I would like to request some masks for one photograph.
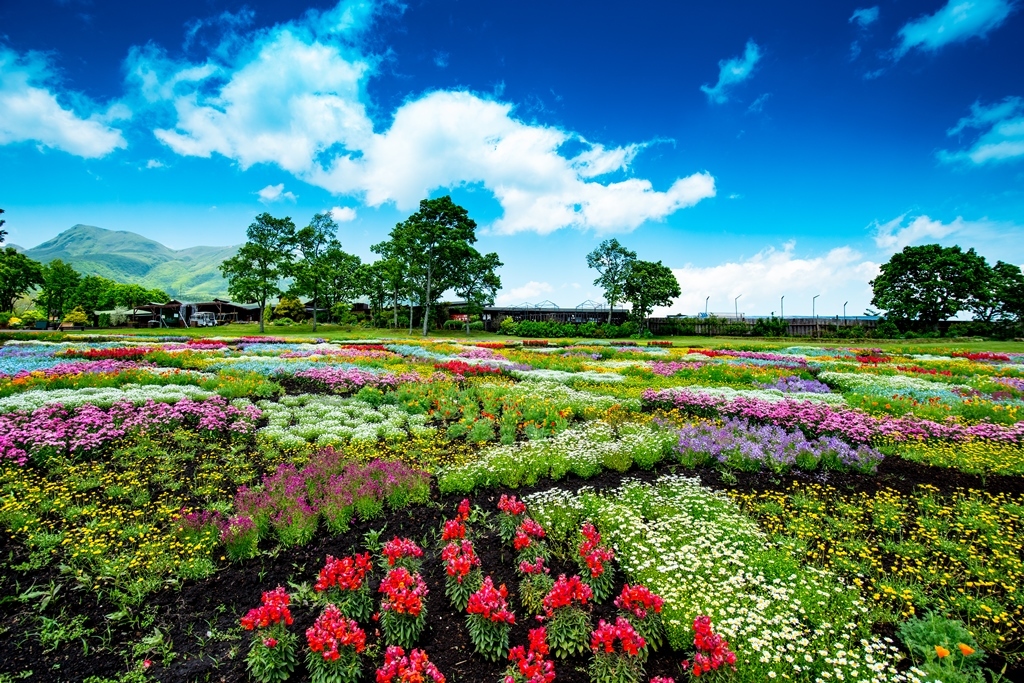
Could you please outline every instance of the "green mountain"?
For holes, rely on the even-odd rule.
[[[187,301],[209,300],[214,297],[227,298],[227,283],[220,275],[219,266],[222,261],[234,255],[239,247],[207,247],[199,246],[175,251],[158,242],[129,231],[115,231],[79,224],[61,233],[56,237],[24,252],[26,256],[45,263],[58,258],[70,264],[83,275],[97,275],[122,283],[136,283],[146,287],[162,289],[174,298]]]

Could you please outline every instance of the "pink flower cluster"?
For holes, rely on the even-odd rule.
[[[853,443],[865,443],[885,439],[901,442],[932,438],[960,442],[978,438],[1014,444],[1024,443],[1024,421],[1009,426],[985,422],[967,425],[952,421],[941,423],[911,416],[895,417],[878,417],[850,408],[836,408],[820,403],[787,399],[777,402],[745,397],[730,399],[686,389],[647,390],[642,393],[642,399],[646,405],[675,407],[689,413],[705,416],[736,417],[762,423],[768,423],[792,429],[799,428],[812,434],[837,436]]]
[[[298,379],[310,380],[324,385],[333,391],[356,391],[366,386],[394,388],[403,383],[421,381],[421,377],[414,373],[405,373],[398,375],[391,373],[378,374],[357,368],[344,368],[324,367],[296,371],[292,376]],[[275,375],[288,375],[287,368],[275,371]]]
[[[545,532],[542,526],[530,518],[525,518],[517,530],[513,542],[515,550],[520,551],[526,548],[531,544],[533,539],[541,539],[545,537]]]
[[[445,677],[429,659],[425,651],[414,649],[406,656],[404,649],[396,646],[389,646],[386,651],[383,665],[376,672],[376,683],[426,683],[428,678],[435,683],[445,683]]]
[[[650,361],[650,370],[655,374],[668,377],[673,375],[682,370],[697,370],[705,364],[700,362],[658,361]]]
[[[149,363],[145,362],[103,359],[95,361],[78,361],[62,362],[48,368],[32,371],[22,370],[14,374],[12,379],[20,379],[40,374],[47,378],[83,374],[114,374],[126,371],[154,367]]]
[[[355,620],[345,617],[335,605],[329,604],[310,628],[306,630],[307,642],[311,651],[320,654],[325,661],[334,661],[340,658],[340,648],[351,647],[357,654],[364,652],[366,645],[366,635]]]
[[[356,591],[362,587],[366,574],[372,570],[372,562],[370,552],[337,559],[328,555],[325,566],[320,572],[314,590],[321,592],[335,587],[340,590]]]
[[[399,615],[407,615],[414,618],[419,616],[423,609],[423,600],[429,591],[420,573],[411,573],[403,567],[397,567],[389,572],[381,583],[378,591],[384,595],[381,604],[381,610],[389,610]]]
[[[552,616],[555,610],[571,606],[577,602],[581,605],[585,605],[592,597],[592,591],[589,586],[582,582],[579,576],[573,576],[567,579],[562,573],[543,600],[543,604],[547,617]]]
[[[480,561],[475,552],[472,542],[467,540],[462,540],[461,543],[450,542],[442,551],[441,557],[445,565],[446,574],[460,583],[467,577],[473,567],[480,565]]]
[[[31,455],[49,450],[59,454],[94,452],[130,433],[169,430],[182,425],[227,434],[247,434],[253,432],[262,412],[254,406],[239,408],[229,405],[222,397],[213,397],[200,401],[184,399],[172,404],[150,401],[144,404],[117,403],[106,409],[88,404],[70,411],[57,404],[43,406],[31,412],[17,411],[0,415],[0,460],[11,460],[23,465]]]
[[[622,617],[618,617],[613,625],[601,619],[597,628],[592,632],[590,648],[596,653],[614,654],[619,653],[635,657],[646,647],[646,641],[635,630],[631,623]],[[617,641],[620,649],[615,649]]]
[[[524,514],[526,511],[526,507],[524,503],[516,498],[516,496],[509,496],[502,494],[499,500],[498,509],[506,514],[513,516]]]
[[[386,558],[389,566],[394,566],[400,560],[406,558],[422,558],[424,552],[412,539],[395,537],[384,545],[382,551]]]

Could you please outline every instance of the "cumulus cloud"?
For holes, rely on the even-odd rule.
[[[848,246],[836,248],[820,256],[797,256],[794,242],[788,242],[780,249],[769,247],[749,258],[705,267],[688,264],[681,268],[673,268],[683,294],[671,307],[657,310],[654,314],[681,313],[692,315],[705,310],[705,297],[711,296],[707,307],[713,312],[732,313],[738,304],[739,312],[750,311],[760,314],[780,313],[780,297],[785,296],[785,308],[789,315],[803,315],[812,313],[812,296],[821,295],[815,307],[820,316],[841,313],[844,300],[851,302],[847,312],[853,315],[869,304],[871,297],[868,282],[877,275],[879,266]]]
[[[163,168],[167,165],[159,160],[155,159],[149,159],[147,162],[145,167],[148,169],[154,169]]]
[[[746,80],[751,76],[756,65],[763,56],[762,49],[752,40],[748,40],[743,56],[719,61],[720,72],[717,83],[713,87],[706,84],[701,86],[701,90],[707,95],[710,102],[721,104],[729,101],[729,90],[736,85]]]
[[[1013,3],[1008,0],[947,0],[946,4],[933,14],[920,17],[905,24],[898,32],[899,43],[894,52],[895,59],[899,59],[913,49],[919,49],[933,52],[949,44],[965,41],[973,37],[983,37],[1004,22],[1014,8]]]
[[[0,145],[28,141],[36,142],[41,146],[60,150],[85,158],[99,158],[127,145],[121,131],[108,125],[131,115],[123,105],[112,107],[105,112],[99,111],[99,106],[80,95],[72,94],[61,99],[73,99],[79,108],[93,111],[90,115],[83,117],[73,107],[59,99],[52,88],[56,79],[51,67],[43,56],[36,53],[21,55],[0,45],[0,126]]]
[[[868,228],[872,230],[875,244],[881,249],[893,252],[902,250],[904,247],[925,242],[940,242],[948,238],[954,238],[968,246],[976,246],[980,242],[987,242],[1000,235],[1013,241],[1011,234],[1020,234],[1020,228],[1012,224],[1002,223],[986,219],[974,220],[966,220],[960,216],[948,223],[922,215],[908,219],[907,213],[884,223],[875,222]]]
[[[1002,102],[986,105],[976,102],[971,106],[971,114],[963,118],[946,133],[951,136],[960,135],[970,129],[983,131],[967,149],[953,151],[941,150],[938,154],[939,159],[947,163],[962,162],[979,165],[1017,159],[1024,155],[1024,99],[1017,97],[1007,97]]]
[[[523,285],[507,290],[503,290],[496,296],[495,301],[496,305],[517,305],[521,303],[538,303],[537,299],[546,294],[552,292],[554,288],[547,282],[529,281]]]
[[[267,204],[286,200],[294,202],[298,198],[291,191],[284,191],[284,183],[274,185],[268,185],[257,192],[260,202]]]
[[[357,213],[355,209],[351,207],[336,207],[331,208],[329,212],[331,216],[335,221],[340,223],[353,221],[357,217]]]
[[[308,11],[301,19],[231,38],[229,56],[212,50],[204,62],[176,61],[154,45],[133,50],[129,60],[129,79],[146,101],[167,108],[174,125],[154,130],[156,137],[179,155],[206,157],[216,154],[235,160],[244,170],[257,163],[274,164],[302,180],[340,195],[360,197],[370,207],[392,202],[401,210],[410,210],[433,191],[478,183],[492,192],[504,211],[491,228],[500,234],[527,231],[547,233],[567,226],[604,232],[629,231],[648,220],[658,220],[715,194],[715,179],[706,172],[693,173],[658,191],[649,180],[627,176],[642,143],[607,147],[560,128],[521,121],[512,105],[466,91],[434,91],[410,98],[393,112],[387,129],[376,130],[368,111],[373,108],[365,86],[380,60],[359,50],[360,36],[373,24],[375,3],[342,3],[327,12]],[[570,157],[559,151],[567,141],[580,150]],[[618,179],[594,180],[615,173]]]
[[[878,20],[879,16],[879,6],[874,6],[869,8],[861,8],[855,9],[848,21],[851,23],[855,23],[862,28],[866,28]]]

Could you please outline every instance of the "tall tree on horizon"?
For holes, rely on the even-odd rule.
[[[632,304],[634,317],[646,328],[648,324],[648,319],[655,306],[670,306],[673,300],[681,295],[681,290],[677,279],[671,269],[660,262],[635,261],[631,267],[623,289],[623,297]]]
[[[587,255],[587,266],[598,271],[599,277],[594,280],[594,285],[602,288],[609,306],[608,325],[612,323],[612,312],[615,304],[625,299],[624,289],[632,267],[636,262],[637,254],[621,245],[618,240],[613,238],[602,242],[596,249]]]
[[[264,211],[247,229],[247,240],[235,256],[223,261],[220,267],[221,273],[228,281],[230,295],[238,300],[260,303],[259,329],[262,334],[266,330],[264,317],[267,301],[274,296],[281,294],[280,279],[288,274],[293,256],[292,250],[295,239],[295,226],[290,217],[276,218]]]
[[[326,268],[329,263],[325,257],[330,249],[340,250],[341,246],[336,237],[338,228],[337,224],[329,213],[316,213],[307,226],[297,231],[295,238],[295,244],[298,254],[298,259],[291,270],[295,280],[294,290],[300,294],[312,295],[313,311],[312,331],[317,331],[317,311],[320,301],[320,294],[327,276]]]
[[[497,292],[501,287],[501,280],[495,271],[503,265],[499,258],[497,253],[480,254],[475,248],[468,247],[464,256],[462,265],[454,281],[454,292],[466,301],[466,314],[481,313],[484,306],[493,305],[494,299]],[[465,332],[469,335],[469,322],[467,317]]]
[[[13,313],[15,301],[36,287],[43,284],[42,273],[42,264],[27,257],[12,247],[6,247],[0,254],[0,304],[3,310]]]
[[[59,317],[72,308],[73,299],[81,280],[80,274],[69,264],[59,259],[54,259],[42,267],[42,280],[40,299],[44,304],[47,314],[47,319]]]

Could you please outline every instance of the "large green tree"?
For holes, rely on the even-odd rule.
[[[459,272],[468,245],[476,242],[476,223],[470,218],[466,209],[454,203],[449,195],[434,199],[425,199],[420,202],[419,210],[392,230],[390,236],[395,245],[394,249],[409,266],[408,280],[423,308],[423,336],[428,334],[431,308],[445,291],[452,287]]]
[[[379,273],[383,279],[392,305],[392,328],[398,328],[398,304],[400,300],[411,300],[410,280],[409,275],[411,265],[407,260],[404,253],[394,239],[371,246],[372,251],[382,256],[380,269]],[[410,305],[410,325],[412,316],[411,303]]]
[[[0,305],[4,311],[13,312],[15,303],[20,298],[36,287],[43,284],[42,271],[42,264],[25,256],[12,247],[6,247],[0,254]]]
[[[293,248],[295,236],[295,226],[290,217],[276,218],[264,212],[247,228],[247,240],[235,256],[223,261],[220,267],[221,273],[228,281],[229,292],[232,297],[243,301],[260,303],[259,329],[261,333],[265,330],[264,314],[268,300],[281,293],[280,280],[288,274],[293,257]]]
[[[358,290],[356,274],[361,264],[361,259],[357,256],[346,252],[338,245],[329,247],[322,257],[323,277],[323,288],[321,294],[324,300],[325,306],[328,310],[333,310],[336,304],[349,302],[358,295]]]
[[[615,304],[625,299],[624,289],[632,267],[636,262],[636,253],[624,247],[614,238],[602,242],[596,249],[587,255],[587,263],[589,267],[598,271],[599,277],[595,279],[594,285],[602,288],[609,307],[608,324],[612,322],[612,310]]]
[[[54,259],[44,266],[42,270],[42,277],[43,281],[39,298],[47,313],[48,318],[59,318],[66,312],[74,308],[74,297],[81,280],[80,274],[69,264],[59,259]]]
[[[483,307],[493,305],[496,293],[501,287],[501,280],[495,271],[503,265],[499,258],[497,253],[480,254],[475,248],[468,247],[461,267],[454,280],[454,292],[466,302],[466,313],[471,314],[478,314],[482,312]],[[469,322],[467,317],[465,333],[469,334]]]
[[[329,213],[316,213],[307,226],[297,231],[295,238],[295,245],[297,252],[297,258],[291,273],[294,279],[293,289],[296,293],[312,297],[313,311],[312,330],[316,331],[318,322],[317,309],[321,303],[321,294],[328,276],[328,269],[331,260],[327,254],[332,250],[341,251],[341,246],[337,239],[338,226]]]
[[[872,305],[885,309],[887,318],[917,322],[930,329],[938,329],[938,323],[966,310],[987,297],[990,269],[984,258],[971,249],[964,251],[958,246],[949,247],[934,244],[906,247],[881,266],[879,275],[870,283],[873,290]]]
[[[655,306],[670,306],[673,300],[681,295],[681,290],[677,279],[671,269],[659,262],[639,261],[633,262],[623,288],[623,298],[632,304],[633,316],[646,328],[648,319]]]
[[[992,276],[990,282],[990,289],[994,305],[994,318],[1001,320],[1013,320],[1019,322],[1024,321],[1024,273],[1019,266],[1001,261],[998,261],[992,269]]]

